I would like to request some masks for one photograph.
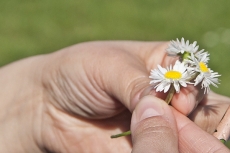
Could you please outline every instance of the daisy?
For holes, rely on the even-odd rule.
[[[198,60],[202,60],[200,59],[204,58],[206,59],[202,62],[208,63],[209,59],[210,60],[209,56],[210,54],[208,52],[204,51],[204,49],[201,50],[196,52],[195,51],[194,55]]]
[[[183,54],[187,52],[188,53],[194,53],[198,50],[199,46],[196,46],[197,42],[195,41],[191,44],[189,44],[189,40],[186,41],[186,43],[183,37],[181,40],[181,43],[177,38],[177,41],[172,40],[169,45],[169,46],[166,50],[169,55],[174,56]]]
[[[210,84],[216,87],[219,87],[216,85],[220,83],[219,82],[218,77],[220,76],[222,75],[220,75],[216,72],[215,72],[208,68],[209,72],[210,73],[201,73],[196,77],[194,86],[195,86],[199,83],[201,82],[201,88],[203,89],[204,87],[205,91],[204,89],[204,93],[208,93],[210,90]]]
[[[208,59],[203,58],[199,59],[196,59],[192,53],[191,59],[194,60],[195,66],[193,70],[199,73],[197,77],[196,77],[194,81],[195,81],[194,86],[199,85],[197,84],[201,83],[201,87],[205,89],[204,92],[204,93],[208,93],[210,90],[210,84],[216,87],[218,87],[217,84],[219,84],[218,77],[220,76],[222,75],[220,75],[216,72],[215,72],[209,68],[208,67],[206,63],[204,62]]]
[[[185,59],[184,60],[185,65],[191,67],[193,67],[195,64],[195,68],[199,63],[200,62],[207,64],[210,58],[209,59],[209,54],[207,52],[203,52],[203,50],[199,51],[195,53],[192,53]]]
[[[151,72],[149,78],[151,78],[150,84],[154,84],[154,88],[156,88],[156,91],[164,91],[165,94],[169,89],[172,84],[178,94],[180,91],[180,85],[184,87],[187,87],[187,84],[190,83],[189,80],[194,73],[192,72],[194,71],[188,71],[185,66],[183,62],[182,64],[179,60],[177,60],[174,66],[170,65],[170,67],[166,68],[162,68],[159,64],[157,69],[151,70]]]

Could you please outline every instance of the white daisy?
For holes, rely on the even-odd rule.
[[[208,52],[204,51],[204,49],[201,50],[196,52],[195,51],[194,56],[199,60],[203,59],[201,58],[206,59],[202,61],[205,63],[208,63],[209,59],[210,60],[209,56],[210,54]]]
[[[178,55],[179,54],[184,54],[186,52],[190,53],[194,53],[198,50],[199,46],[196,46],[197,42],[195,41],[191,44],[190,45],[188,39],[185,43],[184,37],[183,39],[182,37],[181,42],[177,39],[177,41],[172,40],[169,45],[169,46],[166,50],[169,55],[174,56]]]
[[[198,84],[198,83],[202,81],[201,85],[203,89],[204,87],[204,90],[205,88],[204,93],[208,93],[210,90],[210,84],[216,87],[219,87],[216,85],[220,83],[219,82],[218,77],[220,76],[222,75],[220,75],[216,72],[215,72],[210,69],[208,69],[209,71],[209,73],[201,73],[196,77],[194,86]]]
[[[205,64],[206,59],[204,58],[202,58],[198,60],[192,55],[191,57],[194,61],[196,65],[195,66],[194,71],[198,72],[200,74],[195,78],[194,82],[195,80],[194,86],[199,85],[197,84],[201,83],[202,88],[205,88],[204,93],[206,93],[210,91],[210,86],[209,88],[210,84],[211,84],[216,87],[218,87],[217,84],[219,84],[218,77],[220,76],[222,75],[220,75],[216,72],[215,72],[209,68],[208,67],[206,63]]]
[[[200,62],[207,64],[210,58],[209,59],[209,54],[207,52],[203,52],[203,50],[197,52],[195,53],[196,54],[192,53],[186,58],[188,59],[184,59],[184,61],[185,65],[193,68],[193,66],[197,67],[197,64],[198,66]]]
[[[189,80],[193,74],[193,72],[191,71],[187,71],[186,67],[185,67],[184,63],[181,63],[178,59],[172,69],[172,65],[171,64],[169,68],[162,68],[159,64],[157,69],[151,70],[151,72],[149,78],[151,78],[150,84],[154,84],[154,88],[156,88],[156,91],[164,91],[165,94],[169,89],[172,83],[177,93],[181,92],[180,91],[180,85],[184,87],[187,87],[187,84],[190,83]]]

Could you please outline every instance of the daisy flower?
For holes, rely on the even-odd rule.
[[[185,43],[185,41],[183,37],[180,42],[178,38],[177,41],[172,40],[169,45],[169,46],[166,50],[169,55],[174,56],[186,53],[186,52],[189,53],[194,53],[198,50],[199,46],[196,46],[197,42],[195,41],[191,44],[190,45],[188,39]]]
[[[204,51],[204,49],[201,50],[194,53],[194,55],[199,61],[202,57],[203,59],[205,55],[205,61],[202,62],[208,63],[209,59],[210,60],[209,56],[210,54],[208,52]]]
[[[187,84],[190,83],[189,80],[194,73],[192,72],[194,71],[188,71],[185,66],[183,62],[182,64],[179,60],[177,60],[174,66],[170,65],[170,67],[166,68],[162,68],[159,64],[157,69],[151,70],[151,72],[149,78],[151,78],[150,84],[154,84],[154,88],[156,88],[156,91],[164,91],[165,94],[169,89],[172,84],[178,94],[180,91],[180,85],[184,87],[187,87]]]
[[[199,59],[196,59],[192,53],[191,59],[194,60],[195,65],[196,63],[194,70],[195,71],[199,73],[197,77],[196,77],[194,81],[195,81],[194,86],[199,85],[197,84],[201,83],[201,87],[205,89],[204,92],[204,93],[208,93],[210,90],[210,84],[216,87],[218,87],[217,84],[219,84],[218,77],[220,76],[222,75],[220,75],[216,72],[215,72],[209,68],[208,67],[206,63],[204,62],[208,60],[204,58],[206,57]]]
[[[199,63],[200,62],[207,64],[210,58],[209,59],[209,54],[207,52],[203,52],[203,50],[202,50],[200,51],[199,51],[195,53],[191,53],[187,58],[188,59],[184,59],[184,62],[186,66],[193,67],[195,64],[195,68]]]
[[[167,51],[167,55],[172,56],[179,56],[179,60],[175,62],[174,66],[170,65],[169,67],[163,68],[161,65],[157,65],[157,69],[151,70],[149,78],[151,79],[150,84],[152,84],[156,92],[164,92],[164,93],[168,92],[165,100],[169,105],[175,93],[175,91],[179,94],[181,86],[186,88],[188,84],[192,84],[196,87],[200,83],[202,90],[204,87],[204,94],[210,92],[210,85],[218,87],[219,82],[218,78],[220,75],[216,72],[212,71],[207,65],[209,60],[210,60],[208,52],[204,51],[204,49],[198,50],[199,46],[195,40],[191,45],[188,40],[186,42],[183,37],[180,42],[178,38],[176,41],[172,40],[166,50]],[[126,136],[132,133],[128,131],[122,133],[110,136],[113,138],[117,138],[122,136]],[[193,80],[193,82],[189,81]]]

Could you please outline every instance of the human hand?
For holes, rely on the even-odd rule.
[[[225,153],[230,152],[220,141],[213,136],[204,131],[200,128],[193,122],[183,115],[174,109],[169,106],[161,100],[153,96],[149,96],[143,97],[137,105],[133,113],[132,118],[131,127],[133,142],[133,153],[139,153],[166,152],[170,152],[174,153],[179,152],[192,152],[197,153],[204,152],[208,152]]]
[[[107,152],[130,151],[132,147],[128,138],[121,138],[118,140],[110,139],[110,134],[119,133],[129,129],[131,114],[140,98],[146,95],[151,94],[164,99],[165,94],[157,93],[150,87],[148,78],[150,70],[156,67],[157,63],[165,67],[175,61],[175,59],[165,56],[165,49],[168,43],[162,42],[92,42],[79,44],[48,55],[38,56],[23,60],[4,67],[0,70],[0,83],[5,88],[0,89],[1,96],[0,119],[1,122],[0,131],[5,133],[0,140],[9,150],[6,152],[14,152],[17,150],[24,152],[48,151],[59,152]],[[188,115],[202,99],[202,94],[192,86],[181,90],[180,94],[176,94],[172,100],[173,107],[183,114]],[[18,127],[9,132],[9,127]],[[18,144],[11,148],[9,143]]]
[[[228,132],[224,131],[225,125],[228,124],[229,124],[229,120],[223,120],[223,118],[230,118],[229,113],[226,114],[227,109],[229,108],[230,102],[230,98],[213,92],[211,91],[209,94],[205,95],[205,97],[203,99],[198,105],[194,111],[189,115],[189,118],[192,120],[200,127],[204,130],[211,134],[213,134],[219,139],[221,139],[228,140],[229,136],[229,127],[227,128]],[[222,121],[222,123],[220,126],[220,122]],[[224,132],[225,134],[222,133]],[[217,130],[218,128],[218,132]]]

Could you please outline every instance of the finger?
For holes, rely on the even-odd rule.
[[[193,122],[190,120],[185,116],[178,112],[179,111],[174,110],[173,112],[175,116],[179,133],[179,148],[180,152],[198,152],[196,153],[203,152],[213,152],[217,153],[230,152],[228,148],[223,145],[218,139],[204,131],[200,128]]]
[[[194,87],[196,86],[190,85],[189,85],[185,88],[181,88],[181,89],[180,93],[176,94],[175,93],[171,102],[171,105],[178,110],[178,111],[187,116],[188,115],[194,110],[201,101],[203,99],[204,95],[204,90],[202,90],[200,86]]]
[[[196,108],[190,115],[189,113],[189,118],[194,122],[201,128],[207,132],[211,134],[213,134],[222,119],[225,115],[230,103],[230,99],[226,97],[215,93],[211,91],[202,99],[202,100]],[[221,132],[219,129],[218,132]]]
[[[165,56],[165,49],[167,46],[167,42],[125,42],[118,44],[121,46],[120,50],[125,53],[126,51],[129,54],[128,57],[122,59],[119,55],[120,60],[118,64],[117,62],[116,65],[113,65],[114,73],[115,71],[119,72],[115,74],[111,73],[112,76],[109,75],[111,83],[110,81],[107,86],[111,85],[111,86],[107,91],[111,92],[113,96],[114,96],[121,102],[131,111],[133,111],[136,105],[139,101],[143,92],[147,89],[151,88],[149,76],[150,74],[151,67],[156,65],[162,63]],[[155,91],[154,93],[151,95],[156,95]]]
[[[133,153],[138,153],[142,152],[146,153],[151,152],[178,152],[178,141],[176,123],[174,119],[174,116],[170,108],[166,103],[159,99],[153,96],[149,95],[150,96],[143,97],[137,105],[133,113],[132,118],[131,125],[131,129],[133,145]]]
[[[183,114],[187,116],[188,115],[193,111],[202,100],[204,96],[204,94],[203,90],[199,89],[199,87],[195,87],[191,85],[190,85],[185,88],[181,88],[180,93],[174,93],[173,97],[170,103],[173,107]],[[163,100],[165,100],[168,93],[158,92],[155,91],[154,87],[148,87],[141,93],[140,97],[142,97],[148,95],[153,95]]]
[[[221,140],[221,139],[225,141],[227,141],[229,139],[230,133],[230,107],[228,107],[228,108],[225,114],[224,114],[223,118],[217,128],[217,132],[214,133],[214,136]]]

